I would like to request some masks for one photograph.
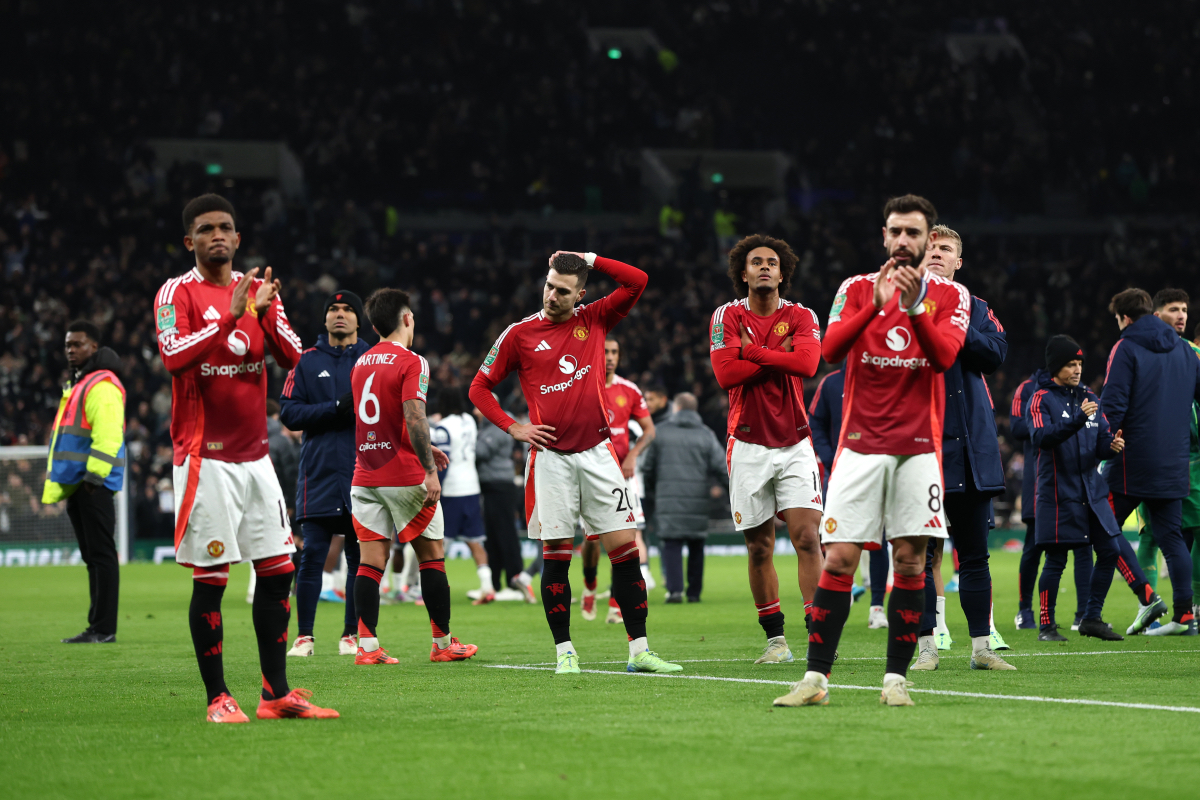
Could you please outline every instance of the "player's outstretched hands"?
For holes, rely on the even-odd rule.
[[[1118,430],[1110,444],[1110,448],[1113,452],[1118,453],[1122,452],[1125,446],[1125,441],[1123,438],[1123,430]]]
[[[438,471],[442,471],[447,469],[449,465],[449,458],[445,453],[435,446],[431,446],[432,454],[435,465],[435,469]]]
[[[874,288],[873,304],[876,309],[882,308],[893,298],[896,288],[892,281],[893,272],[896,268],[896,261],[893,257],[881,266]]]
[[[436,471],[434,472],[426,472],[424,484],[427,491],[427,495],[423,503],[423,507],[432,507],[436,506],[440,498],[442,490]]]
[[[922,282],[925,274],[924,268],[916,268],[909,266],[900,266],[893,271],[893,282],[901,293],[900,301],[903,308],[912,308],[920,296]]]
[[[1089,400],[1085,400],[1081,405],[1081,410],[1085,416],[1090,417],[1098,410],[1098,405],[1095,401]]]
[[[272,280],[272,267],[267,266],[264,275],[263,282],[258,288],[255,300],[256,310],[260,316],[266,312],[271,302],[278,294],[282,285],[278,279]]]
[[[535,450],[540,451],[558,439],[549,432],[556,430],[552,426],[528,423],[527,424],[515,423],[509,428],[508,432],[515,440],[530,444]]]
[[[252,283],[253,279],[257,274],[259,268],[255,267],[245,274],[235,287],[231,298],[230,313],[236,319],[240,319],[246,311],[247,306],[249,289]]]

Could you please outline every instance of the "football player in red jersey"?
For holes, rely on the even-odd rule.
[[[541,581],[543,603],[557,650],[557,674],[579,673],[578,656],[570,638],[570,602],[569,568],[576,524],[581,517],[589,531],[599,535],[612,564],[612,593],[620,607],[629,641],[629,672],[682,672],[680,665],[668,663],[649,650],[646,637],[647,591],[640,572],[634,513],[620,462],[613,446],[603,397],[604,343],[607,334],[631,310],[647,285],[647,275],[637,268],[590,253],[555,252],[544,283],[542,311],[508,326],[491,348],[470,387],[470,400],[493,424],[531,447],[525,475],[525,509],[529,538],[543,540],[544,560]],[[504,412],[490,390],[514,370],[519,371],[521,387],[529,408],[530,423],[519,424]],[[592,305],[576,306],[584,296],[588,272],[594,268],[616,280],[618,288]]]
[[[835,297],[823,346],[824,357],[830,364],[846,360],[843,423],[829,484],[822,527],[827,559],[813,603],[805,678],[774,703],[780,706],[822,705],[828,703],[828,677],[850,608],[852,579],[863,547],[877,548],[883,531],[893,546],[894,580],[888,608],[888,647],[881,702],[890,706],[912,705],[905,676],[916,647],[925,603],[924,567],[928,537],[946,538],[943,479],[940,460],[945,397],[943,373],[953,365],[966,337],[972,305],[965,287],[919,268],[937,212],[927,199],[908,194],[888,201],[884,208],[883,244],[889,257],[877,273],[855,276],[844,281]]]
[[[223,638],[221,603],[231,564],[251,559],[258,579],[253,601],[253,617],[262,674],[262,689],[257,718],[338,717],[338,712],[313,706],[305,689],[289,689],[286,674],[287,629],[290,617],[289,597],[294,568],[290,556],[295,550],[282,491],[269,458],[266,424],[266,349],[285,370],[296,365],[302,350],[299,338],[291,329],[278,296],[280,284],[267,266],[263,280],[256,279],[257,267],[244,275],[231,267],[240,242],[233,205],[219,195],[207,194],[190,201],[183,211],[184,245],[196,254],[194,269],[163,284],[156,297],[155,315],[161,359],[172,376],[171,434],[173,443],[176,508],[176,562],[193,570],[194,585],[188,621],[208,701],[209,722],[248,722],[225,684],[222,658]]]
[[[620,356],[620,346],[616,339],[610,336],[604,341],[605,377],[604,397],[610,429],[610,438],[625,477],[636,527],[635,540],[639,550],[639,566],[648,591],[656,587],[649,568],[648,551],[642,533],[645,523],[640,491],[635,473],[637,457],[655,438],[654,424],[642,393],[636,384],[616,374]],[[581,551],[585,586],[581,601],[581,616],[586,620],[595,620],[595,611],[597,572],[600,555],[599,536],[586,531],[586,536]],[[610,595],[607,623],[622,622],[620,607]],[[629,424],[632,419],[643,431],[631,449]]]
[[[729,393],[727,460],[730,476],[730,503],[736,529],[744,535],[748,551],[750,588],[768,644],[755,663],[780,663],[794,661],[784,635],[784,618],[779,597],[779,581],[773,562],[776,517],[783,519],[798,557],[798,582],[805,606],[806,620],[822,569],[819,529],[822,506],[820,468],[813,446],[803,397],[803,378],[814,376],[821,358],[820,327],[814,311],[785,299],[798,261],[788,243],[760,234],[743,238],[729,253],[729,274],[739,299],[715,310],[710,327],[710,356],[716,379]]]
[[[386,288],[375,291],[366,301],[365,313],[382,340],[358,358],[351,376],[356,423],[357,460],[351,490],[352,521],[361,549],[360,566],[356,577],[354,598],[359,617],[356,665],[399,663],[380,646],[376,632],[379,613],[379,589],[394,533],[401,544],[411,542],[418,558],[422,592],[433,635],[430,661],[443,662],[464,660],[474,655],[478,647],[460,642],[450,634],[450,591],[445,570],[441,492],[437,470],[448,467],[448,458],[432,444],[425,409],[429,380],[428,361],[410,350],[415,328],[409,295],[401,290]]]

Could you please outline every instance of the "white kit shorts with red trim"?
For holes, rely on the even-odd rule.
[[[351,486],[351,504],[352,522],[359,541],[370,541],[391,540],[394,533],[398,542],[402,544],[411,541],[419,536],[433,540],[444,539],[444,524],[441,502],[431,507],[423,505],[428,493],[423,483],[411,486],[397,487],[379,487]]]
[[[730,438],[727,445],[727,464],[730,478],[729,489],[731,510],[737,531],[755,528],[784,510],[796,508],[822,510],[820,467],[809,436],[795,444],[787,447],[769,447]]]
[[[529,539],[550,540],[574,538],[577,521],[582,520],[586,532],[597,537],[610,532],[636,528],[637,513],[619,462],[611,442],[607,440],[581,453],[563,453],[550,450],[531,450],[525,469],[525,512]]]
[[[191,568],[235,563],[294,553],[296,549],[282,491],[269,456],[250,462],[226,462],[189,455],[182,464],[173,468],[176,505],[175,547],[177,563]]]
[[[850,542],[862,544],[868,549],[879,549],[884,530],[888,539],[923,536],[947,539],[942,471],[937,452],[912,455],[862,454],[844,448],[838,453],[830,478],[821,530],[823,543]]]

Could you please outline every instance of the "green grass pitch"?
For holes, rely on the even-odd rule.
[[[763,640],[747,590],[744,558],[710,558],[703,603],[665,607],[661,588],[651,593],[650,645],[665,657],[687,661],[683,678],[625,675],[625,632],[600,620],[584,624],[573,607],[574,638],[585,667],[614,673],[558,677],[546,671],[495,668],[550,662],[554,652],[540,607],[508,603],[473,608],[462,593],[476,584],[470,563],[451,562],[454,634],[481,647],[469,663],[431,664],[426,611],[412,605],[383,607],[379,634],[400,665],[365,668],[335,654],[343,607],[322,603],[317,616],[317,656],[289,661],[290,683],[314,690],[316,703],[340,709],[342,719],[329,721],[260,721],[252,719],[259,683],[249,607],[244,601],[248,567],[235,567],[225,603],[225,664],[229,686],[252,718],[250,725],[205,724],[205,704],[185,622],[191,579],[181,567],[138,564],[124,568],[118,645],[66,646],[57,641],[84,628],[86,577],[82,567],[3,569],[0,580],[0,796],[11,798],[230,798],[435,797],[522,798],[945,797],[1194,797],[1200,778],[1200,639],[1132,637],[1121,644],[1071,638],[1066,645],[1038,644],[1035,631],[1014,631],[1017,554],[992,553],[998,623],[1018,672],[982,673],[968,670],[969,643],[957,595],[948,596],[949,627],[958,640],[935,673],[910,673],[918,689],[1004,695],[1012,699],[917,693],[915,708],[882,708],[876,691],[834,688],[827,708],[773,709],[770,702],[804,672],[800,597],[793,583],[782,595],[796,663],[755,667]],[[884,632],[866,630],[867,602],[860,601],[852,611],[831,683],[873,687],[882,679]],[[1123,631],[1132,617],[1135,600],[1117,577],[1105,617]],[[1065,698],[1193,709],[1188,711],[1033,701],[1019,698]],[[1068,570],[1059,604],[1060,621],[1070,622],[1075,595]],[[780,575],[794,576],[795,559],[778,562]]]

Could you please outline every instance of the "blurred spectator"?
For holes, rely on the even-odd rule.
[[[712,431],[706,427],[697,412],[697,398],[687,392],[677,395],[674,401],[674,412],[658,429],[657,436],[644,453],[642,465],[646,485],[654,487],[656,497],[655,528],[661,543],[662,561],[667,591],[666,603],[682,603],[684,594],[683,548],[686,543],[688,549],[686,594],[688,602],[699,602],[703,584],[704,547],[707,534],[710,490],[714,483],[727,484],[728,476],[724,449]]]

